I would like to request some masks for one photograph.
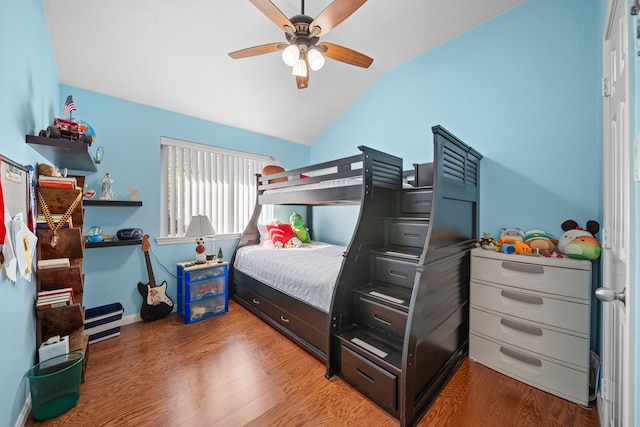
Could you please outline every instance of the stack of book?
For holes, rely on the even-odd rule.
[[[70,189],[77,189],[77,181],[75,177],[49,176],[39,175],[38,186],[44,188]]]
[[[74,304],[76,302],[74,293],[72,288],[63,288],[49,291],[42,291],[37,293],[36,308],[38,310],[45,310],[53,308],[62,307]]]
[[[50,269],[59,268],[70,267],[70,263],[69,258],[56,258],[54,259],[46,259],[37,261],[37,269],[41,270],[44,269]]]
[[[50,228],[45,216],[42,214],[37,214],[36,219],[36,227],[45,229]],[[55,225],[59,223],[64,215],[65,214],[51,214],[52,219]],[[72,218],[70,216],[65,223],[61,228],[72,228],[73,226]]]

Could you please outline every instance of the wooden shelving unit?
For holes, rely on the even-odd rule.
[[[67,169],[97,172],[97,167],[89,150],[89,145],[78,141],[73,141],[61,139],[56,139],[31,135],[26,135],[26,143],[42,155],[60,169],[69,168]]]

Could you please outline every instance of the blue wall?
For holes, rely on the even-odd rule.
[[[593,2],[578,0],[532,0],[483,24],[387,73],[366,93],[311,147],[311,161],[316,162],[345,154],[347,148],[363,144],[403,157],[406,170],[414,163],[431,161],[433,156],[431,126],[440,124],[484,155],[481,167],[481,196],[480,229],[497,237],[501,227],[540,228],[558,237],[562,234],[561,223],[569,217],[583,224],[591,218],[601,222],[602,176],[601,158],[602,142],[602,112],[600,92],[601,62],[597,54],[601,49],[601,23],[596,24],[596,8]],[[322,217],[314,213],[314,219],[320,222]]]
[[[96,132],[97,138],[90,150],[95,153],[98,147],[103,147],[104,155],[97,172],[86,175],[85,183],[100,194],[102,177],[108,171],[113,179],[114,199],[128,200],[130,187],[139,188],[138,199],[144,203],[141,208],[85,207],[85,227],[100,225],[106,234],[114,234],[120,228],[137,227],[150,235],[150,256],[156,282],[168,281],[168,295],[176,302],[175,262],[191,260],[195,253],[195,242],[187,244],[156,245],[155,238],[159,235],[161,199],[160,137],[168,137],[265,155],[272,155],[288,167],[298,167],[309,163],[309,148],[304,146],[134,103],[61,84],[59,105],[62,105],[67,95],[71,93],[78,108],[77,117],[90,123]],[[84,259],[85,284],[84,303],[86,307],[94,307],[115,302],[123,303],[125,316],[140,312],[141,298],[135,286],[139,282],[148,283],[144,255],[138,246],[95,248],[85,250]],[[232,255],[237,239],[216,241],[217,247],[222,247],[227,259]]]
[[[0,96],[0,154],[22,164],[35,164],[39,157],[25,142],[25,135],[45,126],[59,106],[59,90],[58,79],[41,1],[37,0],[23,0],[19,2],[0,0]],[[0,269],[0,355],[2,359],[0,366],[0,426],[13,426],[23,407],[28,390],[28,384],[23,376],[35,361],[35,317],[34,313],[35,279],[31,283],[21,278],[15,283],[10,283]]]

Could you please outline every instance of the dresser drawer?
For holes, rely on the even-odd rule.
[[[507,346],[486,338],[471,333],[469,344],[469,357],[473,360],[526,383],[584,406],[588,405],[589,376],[588,370],[575,369],[514,347]]]
[[[401,196],[401,211],[408,214],[421,213],[426,214],[431,212],[433,191],[410,191],[408,192],[403,192]]]
[[[419,223],[406,221],[388,221],[387,224],[389,236],[388,235],[388,240],[391,245],[398,246],[402,246],[422,249],[425,243],[428,230],[428,222],[423,222]]]
[[[470,328],[472,333],[485,336],[516,347],[576,365],[585,369],[589,369],[589,338],[555,331],[536,323],[530,323],[517,318],[490,313],[474,308],[470,309]]]
[[[552,298],[542,293],[530,292],[513,288],[490,286],[472,281],[470,286],[471,302],[471,307],[477,307],[552,326],[588,335],[590,331],[590,304],[584,304]]]
[[[372,328],[400,339],[404,337],[407,318],[406,313],[367,298],[360,294],[356,294],[356,306],[359,321]]]
[[[515,287],[587,300],[591,301],[591,262],[571,259],[551,259],[540,257],[531,257],[515,255],[509,255],[481,249],[472,251],[471,262],[471,268],[472,280],[480,280],[500,284],[504,284]]]
[[[391,373],[372,363],[366,359],[344,346],[341,346],[340,363],[340,368],[341,376],[357,389],[383,408],[394,413],[397,409],[397,377]]]
[[[374,276],[377,282],[381,282],[401,286],[407,288],[412,289],[414,284],[416,272],[416,264],[414,263],[406,262],[384,257],[374,256],[373,262]]]

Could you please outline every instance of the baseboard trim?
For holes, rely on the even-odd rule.
[[[17,420],[16,419],[15,427],[23,427],[25,426],[31,411],[32,405],[31,396],[29,392],[26,397],[25,402]]]

